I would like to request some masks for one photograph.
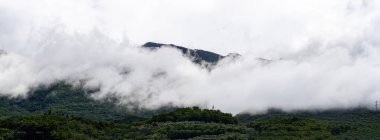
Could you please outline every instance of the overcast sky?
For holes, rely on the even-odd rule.
[[[360,105],[372,105],[374,99],[380,99],[380,87],[376,84],[380,83],[380,32],[380,1],[372,0],[201,0],[13,0],[0,0],[0,48],[9,53],[0,55],[0,94],[14,97],[25,94],[31,88],[41,84],[48,84],[61,80],[76,82],[85,79],[88,87],[102,86],[102,91],[95,96],[99,99],[109,95],[121,97],[120,104],[141,103],[143,107],[151,108],[170,103],[178,105],[215,105],[225,111],[236,113],[242,111],[261,111],[271,107],[283,108],[287,110],[302,109],[321,109],[341,107],[352,107]],[[149,41],[174,44],[196,49],[208,50],[225,55],[231,52],[241,53],[244,58],[233,62],[228,60],[221,62],[214,71],[209,72],[193,64],[181,55],[177,50],[165,49],[154,53],[135,47]],[[264,58],[274,60],[270,65],[263,65],[255,58]],[[158,78],[153,76],[163,72],[168,74]],[[128,70],[129,75],[122,75]]]
[[[299,0],[240,0],[236,1],[222,0],[115,0],[108,1],[98,0],[14,0],[10,1],[2,0],[0,4],[3,16],[8,16],[13,20],[25,20],[34,26],[54,26],[51,24],[59,24],[72,31],[79,32],[85,32],[96,29],[118,39],[125,37],[129,39],[131,43],[142,44],[148,41],[177,44],[193,48],[198,48],[217,52],[223,54],[234,52],[243,54],[250,53],[265,57],[275,57],[298,49],[303,41],[308,40],[310,36],[319,35],[336,37],[340,34],[350,32],[356,33],[369,24],[371,14],[377,14],[378,2],[374,1],[360,0],[309,0],[305,1]]]

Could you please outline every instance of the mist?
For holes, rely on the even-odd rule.
[[[254,112],[264,111],[270,108],[278,108],[286,111],[303,110],[320,110],[336,108],[349,108],[361,106],[371,107],[380,97],[380,33],[380,2],[368,0],[339,0],[335,1],[319,0],[306,1],[296,0],[275,1],[245,0],[235,2],[223,1],[131,1],[98,1],[94,0],[64,1],[57,0],[47,1],[39,0],[25,1],[17,0],[11,1],[0,1],[0,51],[0,91],[0,96],[27,98],[29,90],[40,85],[48,85],[62,80],[75,85],[80,83],[88,89],[99,88],[99,91],[92,95],[93,99],[101,100],[111,96],[119,98],[117,104],[123,105],[138,104],[140,108],[155,109],[165,105],[215,107],[220,110],[236,114],[243,111]],[[178,50],[166,47],[156,50],[143,49],[141,45],[149,41],[175,44],[194,49],[202,49],[226,55],[233,52],[243,55],[238,59],[223,58],[211,71],[193,63]],[[264,63],[257,58],[270,59],[270,63]]]

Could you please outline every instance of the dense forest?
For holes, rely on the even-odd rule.
[[[249,115],[251,114],[239,114],[235,116],[231,114],[212,109],[205,109],[198,107],[188,107],[180,108],[166,107],[159,110],[130,110],[113,104],[111,99],[108,101],[95,101],[89,97],[91,92],[81,88],[75,87],[63,83],[59,83],[52,86],[46,87],[41,87],[32,91],[29,97],[24,99],[20,98],[12,99],[5,97],[0,98],[0,140],[15,139],[42,140],[55,139],[59,140],[68,139],[100,139],[104,140],[109,139],[224,139],[228,140],[239,139],[326,139],[380,139],[380,113],[375,111],[364,108],[359,108],[344,110],[340,109],[315,112],[310,112],[306,111],[300,112],[287,113],[280,110],[270,110],[265,114]]]

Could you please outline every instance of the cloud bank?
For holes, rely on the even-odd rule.
[[[244,111],[261,111],[274,107],[286,110],[344,108],[372,105],[375,100],[380,99],[380,45],[380,35],[377,31],[380,27],[380,2],[368,0],[306,1],[295,0],[275,1],[239,1],[234,3],[227,1],[124,1],[99,1],[91,0],[69,1],[56,0],[48,1],[39,0],[31,1],[16,0],[11,2],[7,1],[0,1],[0,49],[7,52],[0,54],[0,95],[12,97],[26,96],[28,90],[41,84],[49,84],[63,80],[73,83],[84,81],[84,86],[90,88],[100,87],[100,91],[94,94],[94,98],[101,99],[111,96],[119,97],[121,105],[137,103],[144,108],[155,108],[169,103],[175,105],[191,105],[214,106],[221,110],[233,113]],[[213,51],[220,53],[237,52],[244,56],[237,60],[223,60],[211,72],[192,63],[177,50],[167,48],[151,51],[139,48],[145,41],[154,41]],[[262,63],[258,57],[274,60],[268,64]]]

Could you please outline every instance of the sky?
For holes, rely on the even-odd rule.
[[[317,32],[329,36],[339,36],[345,32],[357,32],[372,20],[371,16],[375,16],[378,3],[374,1],[358,0],[337,0],[333,1],[323,0],[310,0],[306,1],[296,0],[285,0],[281,1],[269,0],[240,0],[236,2],[225,0],[181,0],[177,1],[173,0],[134,0],[114,0],[110,1],[94,0],[65,1],[61,0],[17,0],[9,2],[4,0],[0,4],[4,12],[3,16],[7,16],[13,20],[24,20],[30,26],[61,26],[72,32],[86,32],[96,29],[116,39],[127,38],[134,44],[142,44],[148,41],[177,44],[193,48],[200,48],[224,54],[235,52],[243,54],[250,53],[260,56],[266,54],[265,57],[279,57],[277,53],[288,52],[288,48],[297,49],[301,39],[306,40]],[[331,27],[343,32],[334,32]]]
[[[371,106],[380,96],[380,75],[379,71],[380,35],[377,31],[380,27],[380,2],[373,0],[280,0],[239,0],[235,1],[221,0],[47,0],[0,0],[0,49],[7,52],[0,54],[0,95],[12,97],[26,97],[30,89],[42,84],[49,84],[62,80],[75,84],[83,80],[88,88],[100,87],[101,91],[92,97],[101,100],[109,96],[120,97],[118,104],[127,106],[134,103],[141,104],[141,108],[155,108],[166,104],[183,105],[198,105],[208,107],[214,105],[221,110],[233,113],[238,113],[243,111],[258,112],[274,107],[286,110],[345,108],[360,106]],[[214,70],[210,72],[194,64],[175,50],[167,48],[152,52],[138,47],[148,41],[180,45],[190,48],[207,50],[221,54],[236,53],[242,54],[242,58],[235,60],[226,59],[221,61]],[[257,58],[273,60],[270,64],[263,64]]]

